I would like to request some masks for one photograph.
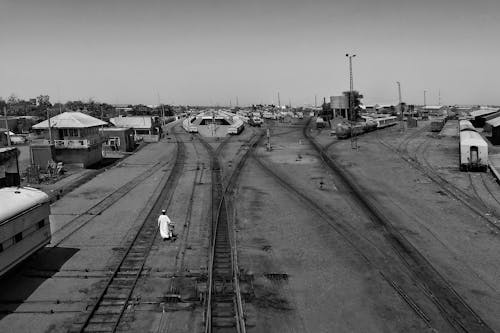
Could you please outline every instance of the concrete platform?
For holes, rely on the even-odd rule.
[[[457,137],[458,139],[458,120],[448,120],[445,124],[442,130],[440,131],[439,135],[443,137]]]
[[[198,130],[199,134],[205,137],[224,137],[229,134],[228,133],[228,126],[222,126],[200,125],[199,127],[198,125]]]

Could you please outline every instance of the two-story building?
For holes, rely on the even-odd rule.
[[[55,153],[53,160],[67,164],[74,164],[85,168],[102,160],[102,138],[98,129],[108,123],[80,112],[64,112],[40,123],[32,127],[39,139],[33,140],[31,145],[34,159],[36,159],[36,150],[42,150],[36,148],[40,148],[44,146],[52,146]]]

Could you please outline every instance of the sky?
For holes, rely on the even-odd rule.
[[[397,80],[401,83],[402,100],[410,104],[423,104],[425,90],[427,105],[446,104],[500,104],[500,0],[341,0],[103,0],[0,0],[0,97],[6,98],[12,94],[25,99],[48,93],[52,102],[72,100],[93,100],[106,103],[208,105],[235,105],[237,98],[240,105],[278,103],[278,92],[281,104],[302,105],[320,103],[325,96],[338,95],[349,89],[349,63],[345,53],[353,54],[353,88],[364,94],[364,104],[396,103],[398,99]]]

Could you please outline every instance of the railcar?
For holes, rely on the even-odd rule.
[[[6,187],[0,189],[0,277],[51,241],[51,233],[49,220],[50,210],[50,201],[48,195],[41,191],[33,188],[25,187]]]
[[[440,132],[443,128],[445,124],[445,119],[443,118],[436,118],[430,121],[430,131],[433,132]]]
[[[241,120],[241,123],[235,124],[229,127],[228,130],[228,134],[232,134],[236,135],[241,133],[244,129],[244,124]]]
[[[460,133],[460,171],[466,171],[473,170],[486,171],[488,166],[488,144],[480,134],[473,130],[461,130]]]
[[[377,128],[379,129],[395,125],[396,123],[397,125],[397,117],[393,116],[383,116],[385,117],[381,117],[373,118],[373,121],[377,123]]]
[[[342,139],[348,138],[352,135],[355,136],[378,129],[377,123],[373,120],[369,118],[365,118],[365,122],[357,123],[353,125],[346,123],[341,123],[337,124],[336,129],[336,134],[337,138]]]
[[[183,120],[182,125],[184,129],[185,130],[189,133],[197,133],[198,131],[198,130],[197,126],[193,125],[192,122],[196,121],[196,117],[190,117]]]
[[[476,128],[475,128],[469,120],[460,120],[459,123],[459,131],[461,132],[465,130],[468,130],[477,132]]]

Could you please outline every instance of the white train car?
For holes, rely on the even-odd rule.
[[[475,131],[477,132],[476,128],[475,128],[469,120],[460,120],[459,123],[459,132],[466,130]]]
[[[460,170],[463,171],[475,170],[486,171],[488,166],[488,144],[481,135],[474,130],[460,130]]]
[[[186,131],[189,133],[196,133],[198,132],[198,128],[194,125],[192,125],[192,121],[193,121],[197,118],[195,117],[189,117],[183,120],[182,125],[185,131]]]
[[[48,195],[41,191],[33,188],[25,187],[8,187],[0,189],[0,277],[35,252],[49,243],[51,239],[51,233],[49,220],[50,210],[50,201]]]
[[[243,131],[244,127],[244,123],[242,119],[238,116],[234,116],[233,118],[232,116],[232,123],[228,128],[228,134],[235,134],[235,135],[239,134]]]
[[[378,129],[387,127],[395,125],[397,122],[397,117],[393,116],[386,116],[382,117],[377,117],[372,119],[373,121],[377,123],[377,127]]]

